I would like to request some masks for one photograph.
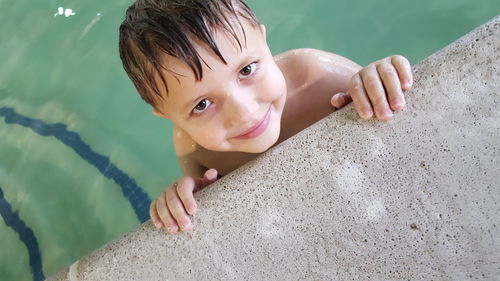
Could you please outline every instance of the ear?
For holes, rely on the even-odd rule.
[[[266,39],[266,29],[265,25],[261,24],[260,23],[260,28],[261,32],[264,37],[265,41]]]
[[[166,115],[154,108],[153,107],[152,114],[154,115],[161,118],[169,119]]]

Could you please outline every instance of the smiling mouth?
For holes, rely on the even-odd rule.
[[[256,124],[251,127],[241,135],[235,137],[235,138],[240,139],[247,139],[256,137],[263,133],[269,125],[271,108],[270,106],[264,117]]]

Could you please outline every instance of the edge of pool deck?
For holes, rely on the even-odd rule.
[[[320,121],[253,161],[196,194],[200,209],[194,220],[194,229],[186,233],[171,235],[156,229],[148,222],[90,254],[47,280],[368,280],[500,280],[500,15],[491,20],[423,61],[414,67],[415,85],[406,95],[408,106],[389,122],[361,121],[351,105]]]

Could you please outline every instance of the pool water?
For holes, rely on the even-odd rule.
[[[126,8],[132,1],[26,1],[0,1],[0,60],[3,64],[0,68],[0,215],[0,280],[41,280],[136,226],[146,219],[149,202],[172,181],[182,175],[176,163],[171,141],[171,124],[152,115],[151,110],[139,97],[122,69],[117,48],[118,28]],[[305,47],[317,48],[343,55],[363,65],[392,54],[403,54],[415,64],[499,13],[500,4],[497,0],[347,1],[252,0],[247,2],[267,27],[269,44],[274,54],[290,49]]]

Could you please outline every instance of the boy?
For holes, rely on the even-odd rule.
[[[171,120],[174,124],[173,134],[175,151],[184,177],[167,187],[151,205],[150,210],[152,221],[157,228],[165,228],[171,233],[190,230],[192,226],[190,218],[197,210],[194,192],[217,180],[218,174],[225,175],[277,144],[281,142],[353,100],[355,108],[362,118],[369,119],[374,116],[380,120],[389,120],[395,111],[402,109],[405,103],[403,92],[412,86],[411,66],[403,56],[392,56],[373,63],[363,68],[350,60],[334,54],[312,49],[292,50],[273,57],[266,43],[266,31],[249,8],[240,0],[138,0],[127,10],[125,19],[120,28],[120,55],[125,69],[143,99],[153,107],[153,114]]]

